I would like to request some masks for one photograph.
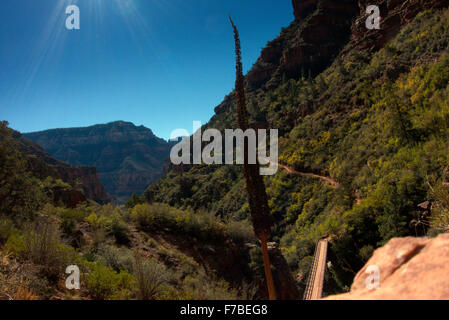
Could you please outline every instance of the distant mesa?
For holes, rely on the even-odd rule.
[[[72,165],[93,166],[97,168],[99,177],[103,183],[108,193],[116,203],[123,203],[133,193],[141,193],[153,182],[163,174],[164,162],[168,156],[171,144],[164,140],[155,136],[151,130],[143,126],[135,126],[132,122],[118,121],[105,124],[100,124],[86,127],[55,129],[24,134],[24,136],[42,146],[44,150],[56,158]]]

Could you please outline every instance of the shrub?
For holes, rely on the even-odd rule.
[[[234,242],[254,242],[255,238],[253,228],[251,224],[248,220],[236,221],[232,219],[226,223],[226,231],[227,233]]]
[[[130,209],[136,206],[136,205],[145,203],[145,200],[143,196],[138,195],[135,193],[133,193],[131,197],[126,201],[125,207]]]
[[[60,242],[60,238],[59,231],[54,222],[46,218],[42,218],[37,220],[34,224],[29,227],[25,235],[25,250],[24,254],[26,258],[43,267],[42,272],[51,280],[57,280],[64,268],[69,257],[67,255],[68,251]]]
[[[124,270],[128,271],[132,271],[133,257],[130,250],[125,248],[118,248],[111,246],[100,246],[97,251],[96,260],[103,263],[107,266],[113,269],[117,272]]]
[[[264,275],[264,268],[262,252],[261,248],[259,246],[255,246],[249,250],[250,258],[249,266],[252,272],[256,278],[258,278],[263,279]]]
[[[439,232],[449,232],[449,185],[444,182],[438,182],[435,187],[431,187],[431,193],[434,199],[434,203],[432,205],[432,211],[431,224],[432,228]]]
[[[128,245],[130,242],[129,235],[129,231],[126,224],[118,213],[114,213],[111,218],[107,219],[106,219],[105,223],[107,232],[113,236],[118,244],[121,245]]]
[[[240,290],[232,287],[225,280],[219,279],[214,276],[209,276],[203,268],[199,268],[197,275],[188,275],[183,282],[183,292],[188,293],[192,296],[194,300],[237,300],[242,299],[242,294],[246,296],[246,294],[251,295],[253,290],[249,290],[248,292],[242,292],[250,287],[243,286]]]
[[[137,281],[137,295],[139,299],[144,300],[156,299],[162,290],[162,286],[168,281],[168,274],[166,268],[161,264],[155,260],[151,259],[145,260],[136,253],[133,266],[133,273]]]
[[[61,225],[62,231],[65,235],[70,236],[74,233],[75,229],[76,223],[74,220],[69,218],[70,219],[64,219],[61,221]]]
[[[104,217],[102,216],[98,217],[97,214],[93,213],[87,217],[86,220],[90,225],[93,229],[98,229],[103,227]]]
[[[44,218],[40,218],[30,225],[28,225],[22,233],[17,230],[12,231],[6,243],[6,249],[10,252],[18,256],[28,260],[41,267],[41,274],[51,281],[57,281],[62,274],[64,274],[65,267],[69,264],[69,260],[75,258],[75,252],[73,248],[63,245],[60,241],[58,229],[54,222]]]
[[[96,265],[96,267],[88,274],[87,279],[87,285],[89,292],[93,298],[99,300],[103,300],[111,296],[114,292],[118,284],[116,277],[116,273],[110,269],[104,266],[100,265]]]
[[[170,207],[164,204],[157,204],[149,205],[145,204],[141,204],[135,206],[131,211],[131,215],[133,219],[137,222],[140,227],[146,229],[157,226],[165,224],[166,227],[168,227],[167,223],[168,224],[176,214],[174,214],[174,210],[178,210],[176,209],[170,210]]]
[[[100,246],[105,242],[106,238],[106,233],[104,229],[103,228],[99,228],[93,230],[92,244],[93,248],[97,249]]]
[[[0,188],[0,212],[17,220],[25,218],[32,217],[35,213],[47,199],[42,187],[41,181],[39,181],[29,169],[30,164],[29,158],[20,152],[15,133],[12,129],[8,128],[8,122],[2,120],[0,123],[0,179],[1,183]]]
[[[185,290],[178,290],[172,287],[163,287],[159,296],[159,300],[175,300],[179,301],[192,300],[196,299],[193,291]]]
[[[6,243],[6,248],[9,252],[14,254],[20,256],[24,257],[25,255],[26,250],[25,237],[21,234],[18,232],[13,232],[8,238],[7,242]]]
[[[11,233],[12,233],[13,227],[12,221],[6,218],[0,218],[0,244],[4,244],[8,239]]]
[[[93,243],[92,244],[94,248],[97,248],[104,243],[105,239],[106,239],[105,220],[104,216],[100,215],[98,215],[95,213],[91,213],[85,220],[91,227],[93,235],[92,239]]]
[[[168,228],[174,231],[182,232],[184,234],[192,236],[205,241],[222,241],[226,236],[226,226],[220,219],[210,212],[203,210],[196,212],[188,210],[180,210],[164,204],[156,203],[151,205],[146,204],[136,205],[131,211],[131,216],[137,223],[140,228],[147,230],[157,228]]]
[[[87,276],[87,284],[88,290],[93,299],[100,300],[119,298],[122,299],[124,294],[125,296],[129,296],[135,281],[133,276],[126,271],[122,271],[119,273],[114,272],[113,270],[101,264],[95,263]]]
[[[360,257],[363,262],[367,262],[372,256],[374,252],[375,249],[374,248],[372,245],[365,245],[360,249],[359,254]]]

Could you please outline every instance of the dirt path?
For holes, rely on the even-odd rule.
[[[287,173],[291,174],[295,174],[307,177],[310,177],[320,179],[334,187],[337,187],[341,184],[337,181],[329,177],[323,176],[317,174],[305,172],[301,172],[296,170],[289,166],[278,163],[278,166],[283,169],[287,171]]]
[[[312,173],[298,171],[289,166],[278,163],[278,166],[283,169],[287,171],[288,174],[294,174],[302,176],[315,178],[323,181],[334,187],[338,187],[340,184],[338,181],[332,178]],[[355,190],[354,193],[355,201],[355,205],[360,205],[361,203],[361,196],[359,190]]]

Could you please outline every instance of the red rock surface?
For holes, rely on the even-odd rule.
[[[302,76],[315,75],[326,69],[350,39],[351,27],[359,12],[359,7],[356,0],[292,0],[295,19],[289,26],[283,29],[280,36],[267,44],[256,63],[246,76],[247,89],[249,93],[259,90],[269,90],[275,88],[284,79],[298,79]],[[224,113],[234,105],[235,93],[231,92],[215,110],[216,115]]]
[[[67,190],[63,188],[53,188],[52,192],[53,194],[53,203],[59,204],[61,202],[65,204],[68,208],[75,208],[79,205],[87,201],[87,199],[84,193],[80,191],[76,190]]]
[[[77,179],[80,183],[83,190],[85,197],[93,200],[103,204],[109,202],[110,200],[109,196],[99,178],[96,167],[85,167],[61,166],[59,167],[54,167],[54,171],[56,172],[53,176],[57,178],[67,182],[72,185],[76,184]],[[81,198],[76,204],[83,202]],[[73,201],[70,203],[74,203]]]
[[[316,10],[317,6],[317,0],[292,0],[293,7],[294,9],[294,13],[295,19],[299,20],[304,18],[315,10]]]
[[[449,234],[444,234],[434,239],[422,238],[394,238],[383,247],[377,250],[369,261],[355,277],[350,293],[327,297],[330,300],[423,300],[449,300]],[[369,276],[366,269],[370,266],[378,266],[380,273],[380,288],[369,290],[366,283]]]
[[[352,27],[353,40],[353,45],[361,49],[377,50],[381,48],[390,40],[398,34],[402,26],[408,23],[419,13],[428,9],[435,9],[444,8],[449,6],[449,0],[410,0],[406,1],[402,0],[359,0],[360,15]],[[367,18],[366,9],[370,5],[375,5],[379,6],[381,17],[381,30],[367,30],[365,23]]]

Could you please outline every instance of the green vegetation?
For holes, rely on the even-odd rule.
[[[191,208],[182,210],[160,203],[146,204],[141,196],[133,195],[127,202],[127,206],[100,205],[93,202],[83,203],[74,208],[69,208],[61,201],[55,202],[53,194],[62,190],[79,192],[76,187],[56,179],[35,167],[37,159],[21,152],[13,131],[7,127],[7,123],[0,123],[0,173],[2,180],[0,187],[1,204],[0,219],[0,262],[2,266],[0,277],[6,284],[0,288],[0,297],[21,297],[26,290],[26,297],[47,299],[54,296],[66,299],[90,298],[95,299],[202,299],[243,298],[245,294],[238,289],[241,285],[242,278],[232,279],[232,284],[224,279],[204,261],[206,254],[215,260],[214,252],[208,251],[214,246],[219,250],[229,250],[233,246],[243,246],[245,242],[255,242],[251,225],[246,221],[220,217],[205,210],[195,211]],[[64,285],[66,277],[65,270],[68,265],[77,265],[81,271],[81,291],[73,292],[67,290]],[[202,243],[198,252],[185,253],[181,245],[176,242],[181,234],[183,242]],[[18,262],[25,267],[13,268],[13,264]]]
[[[447,185],[442,183],[442,174],[449,162],[449,51],[449,10],[422,12],[382,49],[374,54],[348,46],[345,55],[338,57],[329,68],[315,77],[287,80],[273,90],[257,90],[249,92],[247,99],[251,120],[264,118],[269,127],[280,129],[280,162],[298,171],[331,177],[340,183],[336,188],[317,179],[287,173],[282,169],[274,176],[265,179],[273,224],[272,232],[275,241],[280,243],[283,252],[293,272],[305,276],[317,237],[326,234],[332,235],[332,239],[329,255],[333,265],[325,286],[326,294],[347,291],[353,278],[370,256],[373,251],[393,237],[415,235],[415,230],[410,224],[414,218],[419,204],[426,200],[435,200],[433,213],[434,225],[447,225],[447,208],[445,204]],[[217,215],[230,215],[242,221],[250,216],[240,167],[194,166],[181,176],[173,171],[150,187],[147,192],[157,201],[181,208],[205,209]],[[215,116],[207,126],[220,129],[236,127],[235,107]],[[428,182],[430,177],[435,181],[440,181],[438,188],[431,189]],[[298,284],[303,290],[306,283],[302,279]]]
[[[133,193],[131,197],[126,201],[125,206],[128,208],[132,208],[137,205],[145,203],[145,200],[143,196],[140,196],[135,193]]]
[[[394,237],[416,235],[417,206],[425,201],[432,202],[431,216],[421,221],[430,235],[449,231],[449,200],[447,174],[449,159],[449,10],[423,12],[401,30],[399,35],[374,54],[348,45],[342,54],[321,74],[294,80],[285,79],[275,87],[251,90],[246,93],[250,124],[260,122],[269,127],[280,129],[280,162],[300,172],[318,174],[339,181],[336,187],[312,176],[289,173],[282,169],[274,176],[263,178],[267,193],[272,239],[277,242],[301,289],[305,288],[317,238],[325,234],[330,235],[329,261],[333,262],[326,277],[325,294],[347,291],[355,275],[376,249]],[[195,166],[183,169],[181,174],[174,169],[147,189],[143,196],[133,195],[124,206],[100,205],[91,202],[68,208],[54,196],[57,191],[78,192],[77,186],[68,185],[43,171],[37,158],[20,152],[14,133],[4,121],[0,125],[0,274],[0,297],[16,296],[26,288],[27,296],[106,299],[233,299],[258,297],[257,288],[245,283],[263,281],[263,255],[256,244],[241,166]],[[77,264],[82,270],[82,290],[76,294],[63,288],[64,268],[69,264]],[[215,116],[207,126],[222,129],[236,127],[236,106]],[[235,265],[240,271],[236,275],[223,269]],[[238,254],[243,258],[237,262],[231,259]]]
[[[155,260],[151,260],[143,261],[143,259],[137,255],[135,256],[133,267],[133,271],[135,275],[137,280],[138,290],[138,298],[141,300],[148,300],[157,298],[161,293],[162,287],[168,280],[169,276],[164,266]]]
[[[121,271],[117,273],[109,268],[99,264],[91,264],[89,272],[86,281],[89,292],[93,299],[101,300],[108,299],[127,299],[132,298],[132,291],[134,287],[135,280],[132,275],[125,271]]]
[[[434,233],[449,232],[449,197],[448,182],[446,182],[447,170],[445,169],[442,179],[440,181],[436,182],[434,186],[430,186],[431,193],[433,201],[432,206],[432,215],[430,223],[431,231],[429,232]],[[426,224],[430,222],[426,221],[420,221],[427,227],[429,226]]]
[[[255,242],[250,224],[233,221],[224,222],[205,212],[182,211],[163,204],[156,203],[152,205],[140,204],[131,209],[109,205],[82,205],[75,209],[59,207],[48,204],[27,220],[16,223],[6,217],[0,218],[0,251],[12,257],[18,258],[32,266],[32,274],[42,278],[43,284],[38,282],[29,274],[22,275],[34,289],[33,294],[41,298],[47,298],[52,294],[63,292],[65,298],[77,298],[64,288],[65,267],[74,264],[80,267],[82,274],[82,290],[80,294],[93,299],[179,299],[183,298],[202,299],[240,298],[244,293],[238,290],[240,283],[231,284],[220,277],[206,265],[202,265],[192,257],[185,254],[175,245],[167,245],[181,234],[184,241],[200,242],[209,247],[214,243],[221,246],[228,241],[239,243]],[[209,290],[207,294],[200,289],[207,281]],[[150,235],[157,235],[166,240],[154,240]],[[150,257],[143,252],[151,252]],[[123,241],[125,234],[127,241]]]
[[[224,222],[214,215],[206,211],[193,212],[192,210],[182,210],[171,207],[165,204],[156,203],[151,205],[147,204],[136,205],[130,212],[131,219],[143,230],[150,231],[165,228],[169,229],[171,232],[178,233],[196,238],[203,241],[214,241],[219,242],[224,241],[227,237],[231,237],[235,242],[253,242],[254,238],[252,228],[248,222],[244,221],[240,223],[232,219]]]
[[[22,153],[17,150],[17,144],[12,135],[12,130],[8,128],[8,122],[2,121],[0,125],[0,212],[8,216],[13,216],[17,219],[29,216],[40,207],[41,203],[45,201],[46,196],[43,189],[42,182],[37,179],[28,169],[29,161]]]

